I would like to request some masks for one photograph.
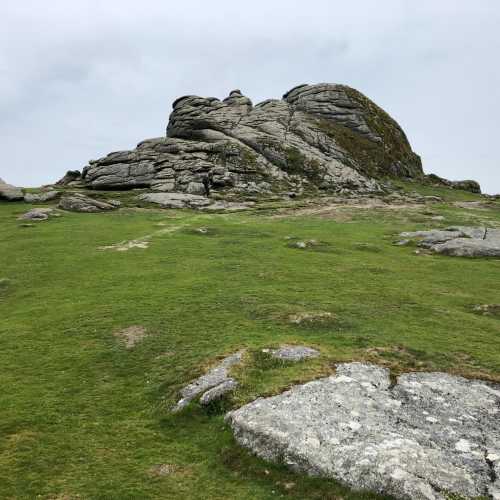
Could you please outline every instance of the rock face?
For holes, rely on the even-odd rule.
[[[446,255],[465,257],[500,257],[500,229],[492,229],[484,227],[477,227],[458,226],[454,227],[449,227],[443,230],[436,230],[409,232],[401,233],[401,236],[407,238],[417,238],[419,241],[419,246],[430,249],[434,252]]]
[[[24,198],[24,194],[21,188],[8,184],[0,178],[0,200],[15,201],[21,200]]]
[[[283,462],[294,470],[336,479],[355,489],[366,489],[392,495],[398,498],[444,500],[449,493],[468,498],[482,496],[500,500],[500,390],[479,381],[471,381],[441,373],[410,373],[398,377],[396,385],[391,386],[389,370],[373,365],[352,363],[338,365],[336,375],[298,386],[278,396],[257,400],[227,415],[226,419],[230,424],[238,442],[266,460]]]
[[[281,100],[271,99],[255,105],[237,89],[224,99],[184,96],[174,102],[167,129],[167,136],[141,142],[135,150],[114,152],[86,166],[81,173],[69,172],[59,183],[81,182],[89,188],[121,188],[148,187],[161,192],[180,192],[195,195],[207,195],[213,191],[247,195],[276,192],[299,193],[306,189],[339,192],[353,190],[369,192],[380,189],[375,178],[387,175],[418,178],[423,176],[420,159],[412,150],[403,131],[391,117],[362,94],[347,86],[332,84],[300,85],[286,93]]]

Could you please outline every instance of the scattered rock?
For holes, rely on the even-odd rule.
[[[199,395],[226,382],[233,380],[228,375],[230,368],[235,365],[240,363],[243,355],[245,351],[242,350],[223,359],[222,362],[209,371],[192,382],[180,391],[181,398],[171,411],[175,412],[179,411],[185,407]]]
[[[61,215],[57,211],[51,208],[36,208],[27,212],[18,218],[21,220],[33,220],[37,221],[46,220],[50,217],[58,217]]]
[[[255,205],[255,202],[231,202],[220,200],[221,201],[216,201],[207,206],[201,208],[202,210],[211,211],[215,211],[220,210],[229,212],[247,210],[251,208]]]
[[[407,239],[404,239],[394,242],[394,245],[399,246],[405,246],[409,244],[410,244],[411,241]]]
[[[311,240],[301,241],[294,241],[288,244],[289,247],[293,248],[306,249],[320,246],[322,244],[316,240],[312,239]]]
[[[284,345],[277,349],[263,349],[262,352],[269,353],[273,358],[282,360],[295,362],[303,360],[308,358],[312,358],[320,356],[320,352],[315,349],[306,346]]]
[[[473,311],[479,314],[481,314],[487,316],[496,316],[500,317],[500,304],[484,304],[480,305],[477,305],[473,307]]]
[[[263,459],[283,463],[293,470],[336,479],[355,489],[365,489],[406,499],[421,498],[443,500],[450,494],[468,498],[482,496],[500,499],[500,389],[479,381],[470,380],[441,373],[410,373],[399,376],[395,385],[391,384],[389,370],[378,366],[358,363],[340,364],[335,375],[295,387],[281,395],[259,399],[227,414],[226,419],[230,424],[237,441]]]
[[[222,399],[224,396],[233,391],[238,387],[238,382],[232,378],[228,378],[227,380],[207,391],[202,395],[199,401],[202,406],[206,406],[215,401]]]
[[[206,197],[193,194],[183,193],[146,193],[138,196],[141,201],[158,204],[163,208],[172,208],[176,209],[187,208],[201,208],[210,205],[211,201]]]
[[[103,246],[99,247],[99,250],[113,250],[122,252],[127,251],[134,248],[145,249],[149,248],[150,243],[149,239],[141,239],[135,240],[125,241],[111,245]]]
[[[147,332],[145,328],[141,326],[134,325],[114,333],[114,336],[120,339],[124,342],[126,348],[130,349],[143,340],[147,336]]]
[[[455,226],[440,230],[436,230],[409,232],[400,233],[400,236],[407,238],[415,238],[419,240],[419,245],[436,253],[453,256],[474,257],[500,257],[500,229],[493,229],[482,227]]]
[[[22,189],[6,183],[0,178],[0,200],[14,201],[18,201],[24,199],[24,194]]]
[[[177,471],[177,467],[175,465],[169,464],[157,464],[159,465],[155,465],[149,469],[148,473],[152,476],[157,476],[162,477],[167,476],[173,474]]]
[[[62,197],[58,205],[58,207],[65,210],[77,212],[92,213],[116,209],[116,204],[109,200],[105,201],[94,199],[79,193],[73,193]]]
[[[24,196],[24,201],[28,203],[42,203],[54,200],[58,197],[60,193],[54,190],[38,193],[26,193]]]

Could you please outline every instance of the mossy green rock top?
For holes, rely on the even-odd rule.
[[[301,85],[287,92],[282,99],[267,100],[254,106],[251,100],[236,89],[225,99],[184,96],[174,102],[165,137],[142,141],[135,150],[115,152],[88,164],[78,181],[91,188],[119,188],[146,187],[165,192],[184,192],[196,195],[207,195],[212,191],[241,196],[261,194],[323,190],[334,192],[358,191],[363,192],[379,191],[380,186],[376,179],[387,176],[419,178],[423,176],[420,158],[413,151],[401,127],[386,113],[363,94],[347,86],[334,84]]]

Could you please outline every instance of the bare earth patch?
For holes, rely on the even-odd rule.
[[[147,336],[147,332],[145,328],[141,326],[135,325],[127,328],[118,332],[114,333],[115,337],[121,339],[124,343],[126,348],[129,349],[133,348],[136,344],[142,341]]]
[[[329,312],[313,311],[311,312],[305,312],[297,313],[293,314],[288,317],[288,322],[297,325],[312,325],[317,324],[328,323],[336,319],[336,315]]]

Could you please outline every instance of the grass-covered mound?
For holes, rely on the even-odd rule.
[[[415,248],[392,245],[398,232],[455,224],[500,224],[499,206],[472,209],[455,206],[452,202],[478,199],[469,193],[426,187],[423,194],[446,196],[446,202],[398,209],[355,208],[344,205],[317,212],[302,206],[280,208],[279,202],[236,215],[131,208],[103,214],[65,214],[59,218],[27,225],[15,218],[31,206],[20,203],[0,203],[0,340],[0,374],[3,386],[0,395],[0,498],[180,499],[288,499],[380,498],[374,495],[351,492],[331,481],[307,478],[259,461],[235,445],[221,412],[263,395],[279,392],[294,383],[333,373],[335,361],[366,360],[389,365],[395,374],[410,370],[438,370],[500,381],[500,323],[497,314],[478,314],[475,305],[498,304],[500,295],[500,260],[472,260],[414,253]],[[202,410],[196,403],[174,416],[168,412],[180,389],[221,357],[246,347],[244,363],[232,372],[241,384],[236,393],[219,407]],[[262,348],[297,343],[314,347],[323,355],[299,364],[281,363],[260,353]],[[149,245],[122,251],[102,248],[147,237]],[[120,333],[146,332],[128,348]],[[303,247],[289,244],[298,241],[320,242]]]

